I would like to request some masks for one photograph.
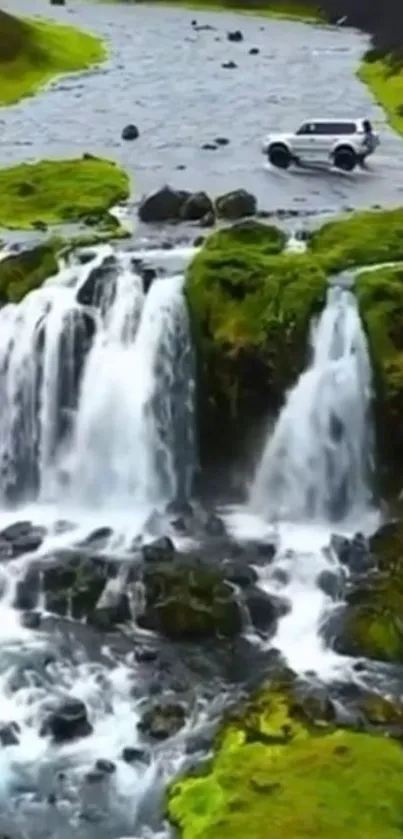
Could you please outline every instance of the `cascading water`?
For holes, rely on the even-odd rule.
[[[330,678],[349,667],[348,661],[330,651],[321,634],[321,624],[327,612],[332,609],[332,601],[318,583],[323,572],[341,586],[344,573],[330,547],[330,536],[336,523],[341,532],[352,534],[357,528],[366,531],[372,529],[376,512],[372,509],[371,480],[373,454],[371,416],[371,368],[366,338],[353,291],[335,284],[329,288],[325,307],[319,319],[313,326],[311,338],[312,361],[289,394],[275,426],[268,439],[251,489],[247,509],[230,514],[227,520],[238,538],[258,537],[262,530],[274,527],[278,547],[274,564],[259,570],[261,584],[269,593],[280,594],[288,600],[290,607],[287,615],[281,619],[274,642],[296,671],[310,669]]]
[[[186,306],[182,293],[183,275],[156,279],[145,296],[142,278],[133,270],[129,253],[114,257],[102,248],[89,265],[69,267],[55,281],[28,295],[20,305],[9,305],[0,311],[0,391],[3,405],[0,420],[0,462],[4,497],[12,501],[37,494],[42,501],[67,501],[78,506],[92,507],[135,504],[149,506],[188,496],[191,486],[194,458],[194,364]]]
[[[371,380],[371,369],[366,340],[354,295],[350,290],[334,286],[329,289],[326,307],[313,330],[312,350],[313,358],[311,365],[290,393],[274,430],[267,443],[250,495],[251,509],[265,517],[290,521],[315,519],[324,521],[344,519],[346,515],[365,511],[370,503],[369,480],[372,468],[372,432],[370,420]]]

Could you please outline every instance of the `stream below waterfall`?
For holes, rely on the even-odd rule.
[[[312,324],[310,363],[287,397],[274,429],[269,431],[257,472],[243,504],[219,504],[206,511],[194,497],[191,527],[178,527],[177,508],[188,510],[197,471],[195,361],[182,285],[184,268],[195,250],[131,252],[104,246],[71,256],[56,275],[22,301],[0,310],[0,463],[3,497],[0,519],[0,550],[7,561],[0,566],[0,739],[7,746],[0,751],[0,833],[16,838],[70,837],[76,829],[84,839],[165,836],[162,813],[166,781],[205,752],[221,710],[259,680],[279,654],[297,672],[340,696],[340,686],[354,681],[394,691],[393,669],[356,661],[333,651],[330,624],[341,605],[348,569],[339,562],[333,534],[370,534],[381,519],[372,495],[371,369],[365,337],[352,289],[332,284],[321,316]],[[74,601],[61,618],[48,608],[44,590],[50,557],[71,558],[75,551],[115,568],[106,590],[112,595],[128,585],[143,545],[171,537],[179,554],[216,552],[226,562],[242,552],[257,578],[257,590],[286,604],[274,635],[255,624],[247,605],[243,606],[244,634],[236,641],[195,645],[165,641],[135,622],[144,593],[138,582],[131,586],[130,612],[123,629],[105,635],[76,617]],[[142,733],[141,720],[151,697],[182,703],[186,723],[170,737],[154,744]],[[74,717],[85,707],[85,736],[61,742],[45,729],[51,707],[67,698],[83,704],[68,710]],[[157,275],[149,287],[141,270],[143,265],[155,265]]]

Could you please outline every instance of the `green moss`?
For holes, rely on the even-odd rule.
[[[389,60],[368,61],[364,60],[361,64],[358,73],[360,79],[367,84],[377,101],[384,109],[387,115],[389,122],[396,131],[403,134],[403,67],[394,67]]]
[[[403,769],[403,752],[400,745],[386,738],[336,729],[331,726],[315,730],[303,722],[294,722],[289,699],[282,691],[268,689],[260,694],[235,721],[227,722],[219,737],[214,759],[199,772],[172,785],[168,800],[168,816],[179,829],[182,839],[244,839],[249,836],[258,839],[339,839],[342,835],[354,839],[399,839],[403,826],[403,808],[400,786],[400,776]]]
[[[51,242],[31,249],[26,250],[21,253],[7,257],[0,261],[0,303],[18,302],[30,291],[40,286],[47,277],[57,273],[58,267],[56,256],[57,243]]]
[[[212,235],[188,269],[186,289],[198,351],[200,379],[200,405],[202,457],[213,454],[215,444],[222,455],[227,445],[230,453],[234,441],[254,421],[266,417],[269,408],[277,409],[284,397],[284,391],[303,368],[306,358],[306,346],[309,323],[312,313],[322,306],[325,294],[326,278],[319,266],[307,256],[286,254],[270,255],[270,250],[278,250],[283,243],[282,234],[270,228],[264,236],[258,226],[251,226],[249,241],[246,224]]]
[[[403,320],[403,265],[363,272],[358,275],[356,283],[357,294],[361,313],[367,330],[373,365],[376,389],[376,418],[379,431],[378,440],[380,459],[386,473],[399,470],[403,459],[403,431],[401,420],[403,405],[403,335],[401,327]]]
[[[104,59],[106,55],[102,42],[98,38],[70,27],[47,21],[31,21],[18,19],[0,10],[0,105],[10,105],[31,94],[56,75],[82,70]]]
[[[129,180],[126,174],[111,161],[92,157],[84,157],[80,159],[43,161],[32,164],[24,164],[0,170],[0,226],[12,229],[29,229],[39,224],[56,224],[90,219],[94,223],[104,221],[114,223],[107,212],[114,204],[127,198],[129,194]]]
[[[401,620],[403,612],[403,525],[398,522],[386,525],[371,541],[371,547],[377,563],[377,571],[371,575],[368,581],[354,590],[349,597],[349,605],[341,634],[339,646],[342,651],[354,655],[364,655],[372,659],[393,662],[403,662],[403,626]]]
[[[274,255],[282,252],[286,243],[286,234],[276,226],[263,224],[254,220],[243,220],[221,230],[215,233],[206,240],[204,247],[206,251],[215,251],[224,249],[248,247],[248,253],[252,248],[256,248],[258,255]]]
[[[353,267],[357,267],[390,261],[403,259],[403,207],[391,210],[367,211],[355,213],[347,217],[328,222],[313,233],[309,243],[309,248],[312,256],[316,257],[326,271],[334,273]]]

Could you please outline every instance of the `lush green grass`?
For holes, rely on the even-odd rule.
[[[98,38],[69,26],[62,25],[47,21],[31,21],[18,19],[0,10],[0,105],[10,105],[31,94],[56,75],[82,70],[103,60],[106,55],[104,46]]]
[[[377,101],[384,109],[393,128],[403,135],[403,67],[394,69],[388,61],[384,60],[380,60],[373,62],[364,60],[361,64],[358,73],[360,79],[367,84]]]
[[[29,229],[40,223],[48,225],[85,220],[95,222],[108,220],[108,210],[115,204],[127,198],[129,194],[129,180],[126,174],[111,161],[95,158],[84,158],[79,159],[44,161],[32,164],[24,164],[0,170],[0,226],[12,229]]]
[[[403,824],[403,808],[400,779],[403,771],[403,751],[400,744],[384,737],[336,729],[326,713],[319,715],[312,713],[311,703],[298,702],[282,685],[277,688],[270,686],[250,702],[243,713],[233,714],[218,736],[213,760],[188,777],[173,784],[168,797],[168,814],[184,839],[309,839],[365,839],[401,839]]]
[[[403,260],[403,207],[391,210],[367,211],[357,212],[346,217],[328,222],[315,231],[310,241],[309,248],[312,256],[316,258],[326,271],[333,273],[352,267],[357,267],[396,260]]]
[[[251,15],[256,14],[269,17],[303,20],[310,22],[320,21],[324,19],[320,9],[320,3],[298,0],[184,0],[155,0],[160,4],[167,4],[180,6],[201,11],[206,10],[218,11],[223,10],[229,10]],[[127,3],[132,0],[126,0]]]

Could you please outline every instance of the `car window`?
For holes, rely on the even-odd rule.
[[[300,127],[296,133],[298,135],[303,135],[312,134],[313,132],[313,125],[310,123],[305,123]]]

